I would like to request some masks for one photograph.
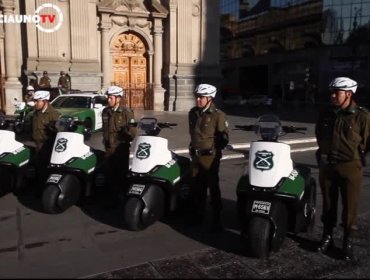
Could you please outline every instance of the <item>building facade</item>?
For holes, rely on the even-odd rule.
[[[287,102],[295,99],[308,103],[322,102],[327,98],[327,87],[330,80],[336,76],[347,76],[352,77],[359,82],[359,97],[370,103],[370,86],[368,79],[370,72],[370,1],[344,0],[339,1],[323,0],[298,0],[294,1],[280,0],[221,0],[220,4],[221,14],[221,66],[224,79],[224,94],[237,93],[244,95],[257,94],[266,94],[281,102]]]
[[[133,108],[161,110],[187,110],[195,104],[192,92],[197,82],[204,81],[218,81],[220,76],[219,59],[219,34],[217,26],[219,26],[219,1],[201,0],[28,0],[1,0],[0,5],[0,16],[3,22],[0,26],[0,63],[2,79],[2,107],[7,113],[12,111],[12,102],[14,98],[21,99],[23,91],[33,78],[39,80],[44,70],[48,71],[52,87],[56,87],[60,71],[66,71],[71,78],[71,88],[78,90],[90,90],[102,92],[110,85],[119,85],[126,90],[125,104]],[[30,22],[16,22],[20,15],[39,15],[42,21],[37,24]]]

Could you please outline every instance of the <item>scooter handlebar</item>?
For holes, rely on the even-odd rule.
[[[254,131],[255,129],[255,125],[235,125],[235,128],[238,129],[248,131]]]
[[[303,131],[306,131],[307,129],[306,127],[302,127],[286,126],[282,126],[283,131],[287,133],[291,133]]]
[[[161,128],[170,128],[178,125],[176,124],[178,123],[173,123],[165,122],[163,123],[158,123],[157,125]]]

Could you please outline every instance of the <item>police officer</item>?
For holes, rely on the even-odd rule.
[[[50,88],[51,86],[51,79],[49,78],[48,73],[49,72],[45,71],[43,73],[43,77],[40,78],[39,84],[39,88],[43,89],[44,88]]]
[[[357,87],[357,82],[347,77],[338,77],[331,81],[329,85],[331,108],[320,113],[315,129],[319,149],[317,155],[319,170],[319,179],[323,197],[323,205],[322,220],[324,228],[322,239],[318,249],[319,252],[326,253],[329,248],[334,245],[332,234],[337,222],[337,213],[338,197],[340,192],[342,199],[343,211],[342,216],[344,225],[343,244],[343,257],[347,260],[354,260],[352,241],[352,231],[357,219],[358,200],[360,192],[362,173],[362,167],[364,164],[364,153],[368,151],[369,147],[370,121],[370,115],[365,109],[357,105],[352,98],[356,91]]]
[[[67,91],[70,90],[70,80],[66,75],[64,71],[61,71],[60,74],[60,76],[58,80],[58,87],[62,89],[63,91]]]
[[[55,126],[56,121],[59,119],[60,113],[53,108],[51,104],[49,104],[50,92],[48,91],[39,90],[34,93],[33,100],[35,103],[34,108],[35,110],[33,115],[32,124],[32,137],[36,144],[36,165],[38,176],[39,182],[42,182],[45,178],[46,172],[46,167],[50,159],[55,138],[57,132]]]
[[[33,86],[29,85],[28,87],[27,85],[26,91],[26,95],[25,93],[24,99],[26,103],[32,101],[33,101],[33,96],[35,92],[35,90]]]
[[[136,128],[129,125],[135,122],[134,113],[131,109],[121,106],[121,102],[124,93],[122,88],[117,86],[110,86],[106,93],[108,97],[108,106],[104,109],[102,114],[103,122],[103,141],[106,153],[105,155],[106,159],[106,176],[108,184],[112,193],[114,193],[126,187],[124,180],[129,167],[129,157],[130,143],[136,135]]]
[[[196,106],[191,109],[188,115],[189,129],[191,139],[189,150],[191,158],[191,171],[194,181],[190,190],[190,198],[193,204],[191,219],[190,224],[198,224],[202,222],[204,213],[207,194],[207,190],[209,187],[211,199],[212,211],[211,231],[217,231],[222,230],[220,215],[222,207],[219,183],[219,172],[220,160],[222,156],[221,150],[225,148],[228,143],[228,125],[225,114],[214,106],[213,101],[216,95],[217,89],[213,85],[205,84],[199,84],[196,88],[194,92],[196,100]]]

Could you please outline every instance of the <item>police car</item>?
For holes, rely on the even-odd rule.
[[[62,114],[62,117],[67,118],[71,117],[80,121],[84,121],[84,126],[78,126],[77,132],[83,133],[88,140],[92,133],[101,129],[102,127],[102,112],[107,102],[107,97],[104,95],[98,94],[94,92],[79,92],[81,93],[68,94],[59,96],[54,99],[51,103],[54,108]]]

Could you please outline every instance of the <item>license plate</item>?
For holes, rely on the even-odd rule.
[[[145,188],[145,185],[138,184],[134,184],[134,186],[133,184],[128,192],[130,194],[141,195]]]
[[[251,212],[256,213],[265,214],[269,214],[271,206],[271,204],[270,202],[260,201],[253,201],[252,209]]]
[[[55,183],[55,184],[59,183],[60,179],[61,181],[62,175],[58,174],[51,174],[47,180],[47,183]]]

